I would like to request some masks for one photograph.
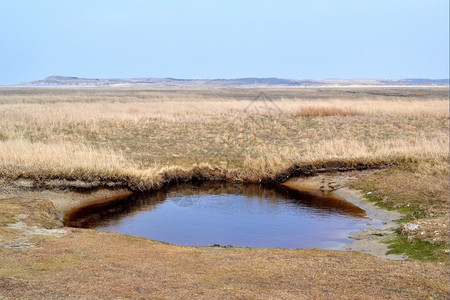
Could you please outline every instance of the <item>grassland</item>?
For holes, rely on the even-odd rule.
[[[428,95],[418,91],[406,98],[401,92],[393,97],[356,90],[345,91],[300,89],[278,90],[262,90],[270,99],[252,101],[259,96],[261,90],[192,90],[184,91],[172,90],[155,92],[142,90],[62,89],[10,90],[0,93],[0,162],[2,177],[10,178],[36,176],[41,178],[66,177],[100,181],[109,177],[122,178],[137,183],[141,189],[147,189],[182,170],[189,170],[196,166],[223,169],[231,179],[255,181],[273,177],[294,165],[319,164],[330,161],[339,161],[347,163],[401,162],[421,158],[439,162],[448,156],[448,100],[443,92]]]
[[[0,89],[0,181],[3,195],[8,195],[10,186],[24,179],[31,179],[36,187],[49,187],[57,180],[61,187],[81,180],[93,187],[118,186],[136,190],[150,190],[174,180],[205,179],[259,182],[268,181],[282,181],[293,175],[309,175],[319,168],[330,171],[376,167],[389,168],[353,183],[352,187],[363,191],[373,201],[386,208],[403,210],[407,215],[399,229],[400,236],[393,251],[406,251],[404,246],[419,242],[437,246],[433,250],[441,263],[385,262],[378,258],[355,254],[307,250],[303,251],[261,250],[250,252],[233,249],[216,251],[178,247],[132,240],[132,247],[125,253],[115,255],[94,245],[99,238],[124,246],[129,239],[118,236],[101,237],[87,230],[75,236],[80,248],[70,245],[68,254],[60,253],[69,241],[65,239],[43,238],[35,243],[45,246],[34,254],[69,258],[70,264],[39,266],[39,260],[27,259],[16,265],[8,257],[11,251],[3,248],[2,261],[7,268],[0,269],[0,282],[12,287],[12,295],[27,296],[18,292],[22,283],[14,279],[24,279],[31,287],[43,283],[36,277],[45,273],[45,282],[49,287],[52,277],[56,286],[66,291],[56,277],[76,266],[82,266],[86,272],[94,272],[90,263],[100,258],[86,253],[91,249],[100,256],[103,250],[108,267],[116,259],[124,258],[123,265],[108,269],[108,276],[95,273],[97,277],[117,282],[114,272],[129,279],[140,273],[156,277],[132,264],[133,255],[144,255],[136,243],[149,251],[159,253],[158,267],[165,271],[151,288],[160,296],[165,293],[188,296],[161,286],[171,281],[170,273],[176,274],[195,266],[180,276],[191,295],[202,296],[192,290],[203,291],[203,297],[211,296],[214,289],[225,295],[238,296],[238,290],[260,288],[262,293],[241,294],[245,297],[299,297],[306,288],[310,289],[303,297],[325,297],[334,291],[322,289],[330,283],[350,298],[365,298],[363,293],[350,284],[354,279],[365,285],[374,277],[378,287],[371,286],[373,298],[405,298],[448,298],[448,236],[449,112],[448,87],[327,87],[329,88],[164,89],[159,90],[90,88],[33,89],[5,88]],[[221,262],[216,274],[211,274],[197,265],[196,260],[206,265]],[[330,266],[328,274],[319,274],[309,265],[313,262]],[[352,261],[347,274],[337,272],[340,263]],[[180,263],[169,268],[165,269],[159,264],[174,258]],[[309,274],[297,270],[287,261],[295,261],[297,266],[308,265]],[[317,282],[317,288],[294,283],[297,279]],[[407,290],[407,285],[419,282],[427,282],[416,290]],[[120,295],[127,297],[145,294],[135,290]],[[126,264],[133,274],[128,278],[122,269]],[[87,280],[80,270],[76,278],[83,282]],[[261,266],[254,274],[249,271],[256,264]],[[150,268],[155,259],[147,257],[146,262]],[[244,265],[225,263],[245,260]],[[411,230],[411,224],[419,225],[420,230]],[[217,281],[197,281],[201,277]],[[11,231],[5,229],[4,236],[11,236]],[[231,276],[225,280],[219,273]],[[427,276],[434,282],[424,281]],[[287,288],[291,283],[295,291]],[[56,268],[58,272],[46,273]],[[87,257],[86,264],[80,257]]]

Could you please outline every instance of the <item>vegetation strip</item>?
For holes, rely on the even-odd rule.
[[[305,165],[293,165],[286,170],[268,177],[258,178],[246,178],[240,175],[239,170],[229,170],[217,168],[212,168],[208,166],[199,167],[195,167],[189,170],[185,170],[181,168],[173,168],[168,171],[164,171],[156,175],[158,181],[153,180],[151,185],[143,181],[139,178],[107,176],[89,176],[78,178],[71,176],[65,176],[64,174],[51,176],[41,175],[22,175],[15,179],[4,176],[3,183],[8,185],[12,185],[18,187],[30,187],[44,189],[60,189],[89,190],[99,188],[127,188],[132,191],[141,192],[147,192],[155,190],[174,183],[200,182],[209,181],[225,181],[247,183],[256,183],[269,184],[282,183],[291,177],[306,176],[314,176],[321,173],[336,173],[347,172],[356,170],[360,171],[365,170],[380,169],[395,165],[396,163],[381,162],[363,163],[332,161],[315,165],[311,164]],[[91,177],[95,178],[94,182]]]

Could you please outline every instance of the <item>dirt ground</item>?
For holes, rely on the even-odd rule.
[[[412,261],[399,261],[354,251],[333,251],[313,249],[302,250],[207,247],[182,247],[126,235],[63,227],[60,220],[64,211],[70,210],[73,205],[81,205],[81,200],[95,202],[115,195],[111,192],[99,191],[90,195],[61,192],[40,191],[40,199],[32,198],[33,191],[3,193],[0,203],[0,299],[58,299],[68,297],[72,299],[100,299],[191,298],[216,299],[229,298],[252,299],[256,298],[297,299],[449,299],[449,269],[446,263],[428,263]],[[347,173],[343,178],[324,175],[325,181],[344,185],[360,175]],[[319,176],[313,179],[296,181],[310,184],[311,188],[323,183],[323,179]],[[127,192],[122,190],[118,194]]]
[[[61,228],[51,234],[25,233],[28,247],[0,247],[0,295],[7,299],[23,298],[28,299],[44,298],[49,299],[68,297],[75,299],[162,298],[259,298],[302,299],[338,297],[344,299],[405,299],[420,298],[446,299],[448,295],[448,268],[444,265],[406,261],[394,261],[356,252],[325,251],[312,249],[308,250],[257,249],[237,248],[196,248],[175,246],[120,234],[98,232],[93,230]],[[2,232],[9,231],[8,235],[17,239],[20,229],[2,228]],[[21,246],[27,246],[23,240]]]

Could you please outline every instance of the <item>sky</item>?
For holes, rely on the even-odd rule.
[[[449,78],[449,0],[296,0],[239,0],[180,1],[174,0],[157,1],[145,0],[0,0],[0,85],[39,79],[53,75],[93,78],[125,78],[148,77],[203,78],[274,77],[296,79],[357,78],[429,78],[438,79]]]

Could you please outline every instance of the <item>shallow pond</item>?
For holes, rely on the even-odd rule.
[[[149,194],[135,194],[129,197],[81,208],[71,214],[66,221],[66,225],[75,227],[92,228],[102,231],[119,232],[185,246],[227,245],[269,248],[309,248],[338,249],[350,242],[349,233],[368,227],[370,221],[362,209],[332,194],[319,192],[299,192],[278,186],[243,185],[219,183],[206,183],[197,185],[183,185],[175,186]]]

